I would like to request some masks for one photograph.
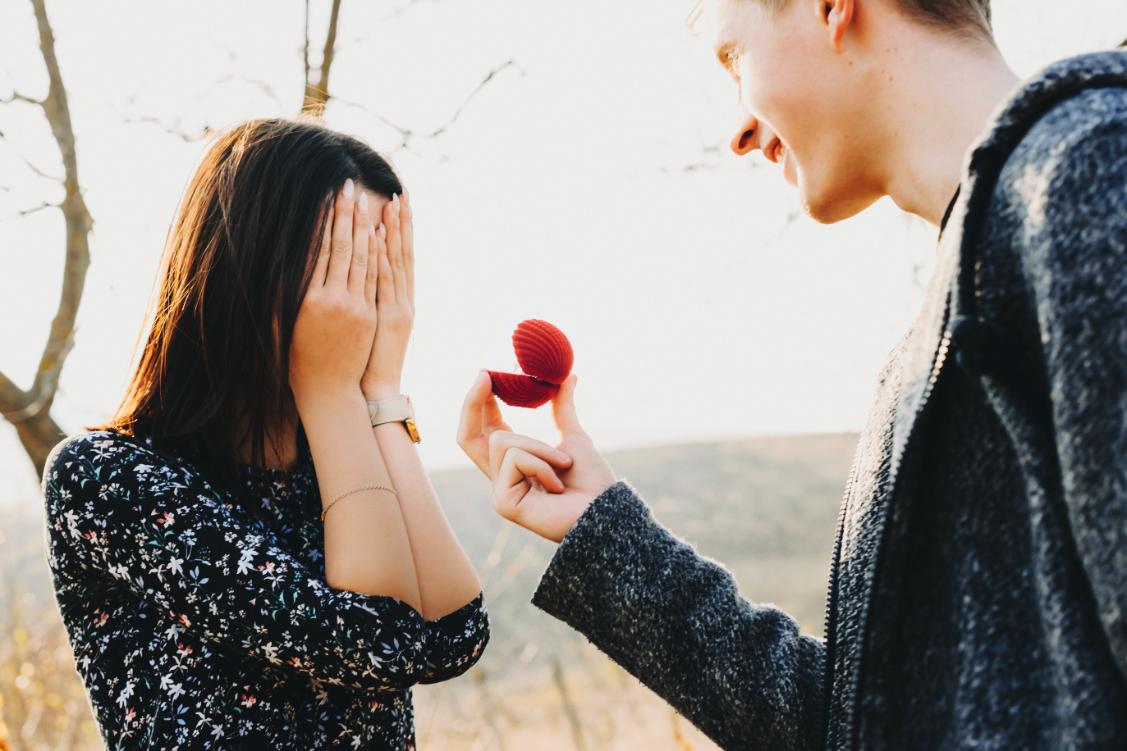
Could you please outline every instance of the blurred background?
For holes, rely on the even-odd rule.
[[[935,232],[884,201],[845,225],[821,226],[802,216],[795,193],[760,155],[738,160],[725,148],[738,117],[735,87],[712,58],[709,39],[686,29],[693,0],[550,3],[545,0],[284,0],[245,2],[2,0],[0,14],[0,406],[0,638],[0,749],[93,749],[101,746],[55,607],[45,560],[39,472],[56,439],[112,414],[133,368],[164,237],[184,187],[213,134],[240,120],[322,107],[327,125],[362,138],[391,158],[411,191],[417,227],[417,320],[403,378],[425,437],[420,449],[449,515],[483,578],[494,638],[480,662],[458,681],[415,689],[417,736],[423,749],[711,749],[715,746],[588,642],[527,602],[555,546],[495,517],[485,480],[461,453],[454,438],[462,399],[479,368],[517,370],[509,336],[520,319],[545,318],[565,330],[575,347],[579,415],[618,473],[638,486],[660,521],[735,573],[745,598],[777,603],[818,635],[837,506],[880,363],[913,318],[931,267]],[[998,44],[1022,77],[1066,55],[1118,44],[1127,32],[1127,7],[1119,0],[994,0]],[[506,413],[515,430],[554,440],[547,409]]]

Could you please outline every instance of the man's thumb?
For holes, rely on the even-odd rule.
[[[552,401],[553,409],[553,416],[557,427],[561,433],[583,433],[576,411],[574,393],[577,380],[576,374],[572,373],[560,386]]]

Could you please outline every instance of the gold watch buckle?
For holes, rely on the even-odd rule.
[[[410,416],[404,420],[404,423],[411,439],[415,444],[421,443],[421,439],[414,420]]]

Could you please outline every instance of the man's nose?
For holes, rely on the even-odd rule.
[[[738,156],[746,155],[757,148],[757,130],[759,126],[758,120],[754,116],[750,116],[742,121],[736,134],[730,142],[730,148]]]

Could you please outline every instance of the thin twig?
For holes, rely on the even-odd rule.
[[[175,136],[188,143],[196,142],[210,137],[215,131],[208,125],[203,125],[198,133],[189,132],[182,130],[179,126],[179,121],[174,125],[169,125],[152,116],[142,116],[138,117],[128,117],[123,121],[127,124],[149,124],[154,125],[167,133]]]
[[[458,107],[451,116],[448,121],[430,133],[429,138],[436,138],[446,132],[446,130],[454,124],[471,101],[499,74],[506,69],[512,66],[516,66],[515,59],[510,59],[489,71]]]
[[[17,91],[13,91],[11,96],[6,98],[0,97],[0,104],[7,104],[15,102],[22,102],[42,107],[45,105],[45,101],[24,95]]]
[[[260,79],[250,77],[245,75],[232,73],[224,76],[216,80],[216,85],[227,83],[233,81],[240,81],[256,87],[274,101],[280,108],[283,107],[282,101],[274,89],[264,81]]]
[[[65,183],[63,178],[46,173],[32,162],[17,149],[7,137],[3,131],[0,131],[0,140],[8,144],[19,159],[33,172],[39,177],[60,183]]]
[[[392,149],[392,153],[402,150],[411,150],[412,141],[416,139],[429,140],[436,140],[443,136],[458,119],[470,103],[490,82],[494,81],[499,73],[509,67],[519,67],[514,59],[510,59],[490,70],[443,124],[429,132],[419,132],[414,129],[403,126],[381,114],[373,111],[361,103],[335,95],[331,97],[337,102],[360,110],[377,120],[384,125],[398,132],[401,142]]]
[[[551,661],[553,683],[554,683],[563,703],[564,713],[570,727],[573,743],[578,751],[585,751],[586,745],[578,712],[567,689],[563,666],[558,656],[553,654]]]
[[[47,202],[43,202],[39,205],[34,207],[19,210],[15,216],[18,217],[25,217],[45,209],[52,208],[62,208],[62,203]]]
[[[378,23],[395,19],[401,16],[406,12],[408,8],[418,5],[425,1],[428,2],[437,2],[437,0],[409,0],[409,2],[399,4],[392,12],[377,20]]]

